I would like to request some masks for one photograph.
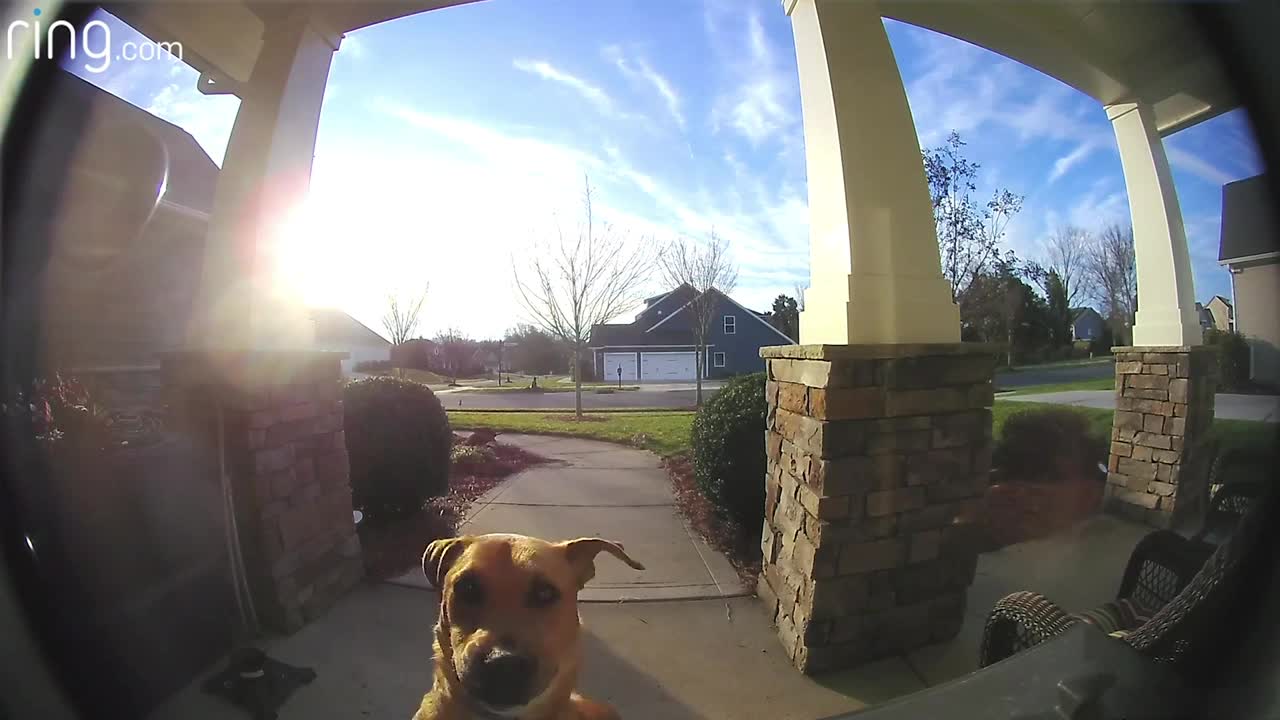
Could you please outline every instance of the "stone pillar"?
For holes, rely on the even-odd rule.
[[[800,338],[807,343],[860,344],[885,343],[947,343],[960,341],[959,313],[948,283],[941,273],[935,224],[916,131],[903,85],[877,3],[842,0],[786,0],[783,7],[790,16],[795,40],[804,130],[809,197],[811,277],[800,319]]]
[[[234,500],[235,524],[249,590],[259,623],[272,629],[291,633],[317,616],[363,577],[363,561],[353,519],[348,461],[343,426],[340,361],[346,353],[312,352],[209,352],[172,353],[164,360],[166,382],[178,412],[213,436],[204,439],[217,445]]]
[[[1201,344],[1201,330],[1195,306],[1195,292],[1183,220],[1173,178],[1151,106],[1143,103],[1121,103],[1105,108],[1116,136],[1132,218],[1137,279],[1137,310],[1131,342],[1136,346],[1188,346]]]
[[[1203,445],[1214,417],[1217,376],[1216,359],[1209,347],[1114,347],[1116,408],[1110,449],[1104,506],[1107,510],[1159,528],[1182,527],[1198,528],[1208,497],[1207,478],[1212,458]]]
[[[992,383],[996,348],[959,343],[926,345],[792,346],[761,349],[768,365],[767,490],[763,538],[763,569],[758,589],[790,660],[805,673],[821,672],[903,652],[957,635],[963,621],[966,591],[974,577],[977,553],[974,532],[990,472]]]

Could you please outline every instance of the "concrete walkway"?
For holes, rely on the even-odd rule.
[[[1215,418],[1220,419],[1244,420],[1275,423],[1280,421],[1280,396],[1228,394],[1216,394],[1215,403]],[[1048,403],[1107,409],[1115,409],[1115,396],[1112,390],[1102,391],[1073,391],[1039,394],[1017,395],[997,395],[997,399],[1018,402]]]
[[[677,510],[668,477],[652,454],[618,445],[579,439],[502,433],[500,440],[556,461],[516,475],[477,500],[459,532],[469,534],[511,532],[556,540],[597,535],[621,543],[630,555],[647,567],[640,573],[605,555],[596,560],[597,576],[579,596],[583,602],[696,599],[732,597],[747,595],[730,563],[688,528]],[[392,581],[398,584],[426,587],[422,573],[414,571]]]

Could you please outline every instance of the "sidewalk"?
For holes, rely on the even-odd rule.
[[[1227,394],[1223,393],[1215,396],[1215,419],[1243,420],[1274,423],[1280,422],[1280,396]],[[1041,394],[1019,395],[996,395],[997,400],[1019,402],[1047,403],[1106,409],[1115,409],[1115,393],[1111,389],[1101,391],[1071,391]]]

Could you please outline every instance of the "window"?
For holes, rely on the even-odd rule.
[[[726,361],[726,352],[715,352],[713,355],[713,366],[717,368],[721,368],[725,367]]]
[[[736,317],[732,315],[726,315],[723,319],[724,334],[731,335],[736,333]]]

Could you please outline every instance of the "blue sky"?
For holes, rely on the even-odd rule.
[[[741,273],[735,297],[759,309],[808,279],[808,245],[804,151],[795,57],[789,21],[774,0],[666,2],[658,13],[648,1],[490,0],[386,23],[348,35],[334,60],[317,143],[311,206],[298,225],[300,239],[286,253],[296,289],[312,302],[343,307],[375,328],[388,291],[430,284],[423,331],[458,326],[476,336],[495,336],[520,318],[511,294],[511,258],[527,253],[530,241],[575,223],[584,172],[596,188],[597,212],[635,242],[661,243],[679,234],[702,237],[712,229],[729,240]],[[1114,135],[1101,107],[1088,97],[1015,62],[957,40],[886,20],[922,144],[931,147],[956,128],[968,143],[969,156],[982,164],[982,191],[1001,185],[1027,197],[1023,211],[1010,226],[1007,244],[1025,258],[1039,258],[1041,240],[1065,222],[1093,229],[1129,216]],[[1231,294],[1227,274],[1216,265],[1222,184],[1262,171],[1244,113],[1236,111],[1165,139],[1188,234],[1198,299]],[[178,62],[116,63],[103,75],[78,74],[190,131],[219,164],[239,101],[196,93],[194,71]]]

